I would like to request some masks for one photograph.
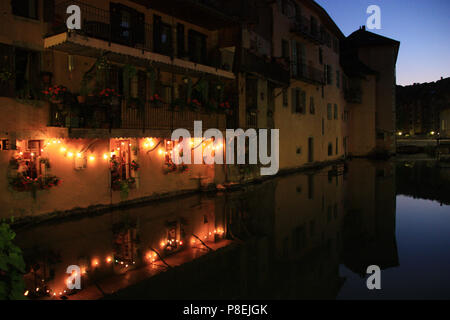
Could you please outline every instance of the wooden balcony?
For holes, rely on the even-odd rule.
[[[226,114],[215,112],[208,112],[204,110],[195,111],[187,109],[179,110],[175,110],[168,104],[162,104],[157,107],[149,103],[141,107],[130,107],[123,101],[118,107],[87,103],[84,104],[64,110],[60,110],[55,104],[50,109],[50,122],[48,126],[69,128],[69,136],[74,137],[99,136],[99,137],[115,135],[122,136],[135,137],[144,136],[150,132],[155,132],[168,133],[178,128],[184,128],[193,131],[194,121],[202,121],[203,128],[216,128],[222,130],[226,130],[227,120]]]

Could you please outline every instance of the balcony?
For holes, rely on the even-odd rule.
[[[290,76],[288,68],[284,65],[275,59],[271,58],[266,58],[258,55],[252,52],[247,49],[243,49],[242,51],[240,67],[240,71],[258,74],[282,86],[289,85],[290,81]]]
[[[297,35],[302,37],[306,40],[310,41],[315,44],[320,45],[324,43],[324,40],[323,40],[317,24],[311,23],[311,20],[303,16],[297,16],[291,28],[291,32]]]
[[[292,65],[292,76],[294,79],[314,84],[319,84],[321,85],[325,83],[324,79],[324,75],[323,71],[315,68],[311,66],[304,64],[299,64],[295,65]]]
[[[117,107],[88,103],[84,104],[64,110],[59,109],[57,105],[52,105],[50,109],[50,118],[49,127],[58,127],[69,128],[69,137],[84,137],[88,136],[102,137],[114,135],[119,136],[143,136],[150,131],[167,133],[178,128],[185,128],[189,130],[193,130],[194,121],[201,120],[204,128],[216,128],[222,130],[226,130],[227,120],[227,116],[223,113],[206,112],[205,110],[194,111],[190,110],[175,110],[168,104],[164,103],[157,107],[147,102],[144,107],[136,108],[131,107],[123,102]]]
[[[179,73],[188,73],[194,76],[206,73],[225,78],[234,79],[234,75],[229,64],[229,57],[224,55],[223,51],[216,49],[206,52],[199,63],[195,56],[186,52],[185,57],[175,58],[174,41],[163,42],[155,40],[162,38],[156,34],[153,26],[144,22],[145,18],[143,14],[129,8],[129,15],[126,19],[132,20],[125,23],[123,13],[117,14],[118,9],[114,11],[100,9],[82,1],[74,0],[61,2],[56,5],[53,21],[49,24],[49,28],[44,40],[44,48],[49,49],[54,49],[72,54],[93,57],[98,57],[103,52],[109,52],[109,60],[119,63],[130,61],[137,66],[147,67],[149,60],[163,71]],[[81,30],[67,30],[66,23],[67,16],[66,9],[71,3],[80,6],[82,21]],[[175,28],[171,27],[171,39],[176,39]]]

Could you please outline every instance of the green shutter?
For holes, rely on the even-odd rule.
[[[291,90],[292,96],[291,105],[291,109],[292,113],[296,113],[296,104],[297,106],[296,91],[297,89],[296,88],[292,88]]]
[[[292,76],[295,77],[296,77],[298,73],[297,72],[297,44],[295,40],[292,40],[291,45],[292,54],[291,61]]]
[[[302,103],[301,108],[302,108],[301,111],[304,115],[306,112],[306,92],[302,90],[301,93],[301,105]]]

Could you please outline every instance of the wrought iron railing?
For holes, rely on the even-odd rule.
[[[73,128],[85,128],[92,129],[96,128],[111,129],[172,129],[181,128],[192,129],[195,120],[201,120],[203,127],[211,128],[226,129],[227,122],[227,118],[225,114],[216,112],[208,112],[205,110],[200,110],[196,111],[184,109],[180,110],[173,109],[169,104],[163,103],[158,106],[150,103],[146,103],[140,107],[130,107],[126,102],[122,102],[122,104],[116,107],[108,105],[96,104],[89,104],[67,109],[66,107],[52,105],[50,109],[50,121],[49,126],[53,126]]]
[[[68,6],[74,4],[79,6],[81,10],[81,29],[75,31],[85,36],[140,49],[147,51],[154,52],[170,56],[178,56],[176,49],[177,30],[173,26],[171,31],[172,36],[168,38],[169,43],[154,42],[163,37],[156,35],[153,26],[144,22],[145,18],[141,17],[141,22],[129,21],[128,25],[123,23],[117,16],[118,14],[110,10],[101,9],[83,1],[77,0],[64,0],[58,2],[55,7],[52,21],[47,32],[47,37],[68,31],[66,22],[68,15],[66,12]],[[206,53],[206,56],[201,59],[200,63],[209,66],[221,69],[231,69],[226,64],[221,52],[217,48]],[[185,57],[194,62],[199,62],[195,55],[188,52],[184,52]],[[133,17],[132,15],[131,20],[139,16]]]
[[[293,64],[292,67],[292,75],[294,79],[310,82],[322,84],[324,83],[324,75],[323,71],[313,67],[309,65],[300,63],[301,64]]]
[[[277,60],[272,58],[266,58],[249,51],[248,49],[243,49],[242,52],[240,68],[241,71],[255,73],[259,74],[267,78],[283,84],[289,84],[290,78],[289,71],[287,67],[281,63],[277,62]]]
[[[318,44],[322,44],[324,41],[323,37],[321,33],[317,24],[315,24],[311,23],[311,20],[306,17],[302,16],[297,16],[291,28],[291,32],[298,34]]]

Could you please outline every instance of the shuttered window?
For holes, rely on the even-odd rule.
[[[306,112],[306,92],[302,90],[299,88],[293,88],[291,89],[292,93],[292,113],[298,113],[305,114]]]

